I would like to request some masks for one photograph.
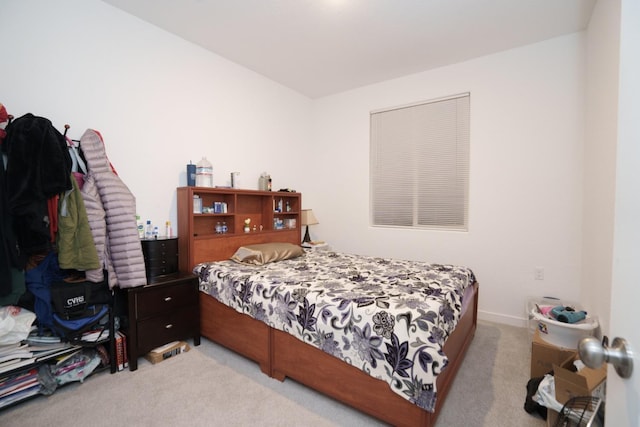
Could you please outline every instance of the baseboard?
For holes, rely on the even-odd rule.
[[[478,319],[480,320],[509,325],[518,327],[529,328],[528,319],[520,317],[501,314],[478,310]]]

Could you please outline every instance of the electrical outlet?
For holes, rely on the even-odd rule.
[[[544,268],[542,267],[536,267],[534,270],[534,279],[537,280],[544,280]]]

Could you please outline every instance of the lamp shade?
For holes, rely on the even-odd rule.
[[[301,225],[305,226],[306,225],[312,225],[319,224],[319,223],[312,210],[310,209],[303,209],[301,212]]]

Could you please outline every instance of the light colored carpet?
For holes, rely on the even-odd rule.
[[[261,373],[257,365],[203,338],[201,345],[155,365],[141,358],[137,372],[123,371],[116,374],[101,373],[90,377],[82,384],[65,385],[50,397],[39,397],[0,411],[0,425],[4,427],[33,426],[109,426],[118,425],[141,426],[337,426],[372,426],[384,424],[288,379],[281,383]],[[481,322],[471,347],[455,381],[437,423],[437,427],[454,426],[505,426],[544,427],[547,423],[524,412],[525,386],[529,376],[530,346],[527,330],[504,325]]]

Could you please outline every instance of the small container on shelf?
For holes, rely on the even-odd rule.
[[[142,239],[145,237],[145,225],[141,219],[140,215],[136,215],[137,230],[139,238]]]
[[[193,198],[193,213],[197,214],[201,214],[202,212],[202,200],[198,195],[194,195]]]
[[[260,177],[259,179],[259,183],[258,188],[260,191],[271,191],[271,179],[269,174],[265,172],[263,172]]]
[[[214,202],[213,207],[213,213],[227,213],[228,211],[228,207],[226,202]]]
[[[213,170],[212,165],[205,157],[201,157],[203,158],[197,163],[196,168],[196,186],[201,187],[213,187]]]
[[[280,218],[274,218],[273,223],[273,229],[276,230],[280,230],[284,229],[284,221]]]
[[[153,238],[153,227],[151,221],[152,220],[147,220],[146,222],[145,229],[144,239],[149,239]]]

